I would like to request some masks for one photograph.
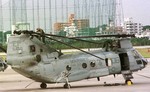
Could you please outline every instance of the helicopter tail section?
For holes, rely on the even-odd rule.
[[[29,47],[33,44],[31,43],[33,42],[29,41],[29,37],[26,35],[20,35],[16,36],[13,36],[9,38],[8,46],[7,51],[7,61],[9,65],[15,66],[19,65],[17,66],[22,65],[20,66],[33,63],[37,63],[36,56],[37,58],[37,54],[36,52],[32,53],[31,53],[30,49],[31,51],[31,47]],[[34,48],[32,48],[32,51],[36,49]],[[27,48],[22,48],[25,46]]]

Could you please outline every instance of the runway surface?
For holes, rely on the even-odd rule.
[[[26,78],[19,74],[15,72],[10,68],[9,68],[4,72],[0,72],[0,92],[150,92],[150,66],[149,64],[146,68],[141,71],[137,72],[136,72],[133,74],[134,78],[132,81],[134,84],[130,86],[124,85],[124,80],[122,76],[123,75],[117,75],[115,79],[114,76],[110,75],[112,76],[103,77],[102,76],[101,81],[97,81],[97,79],[96,78],[92,79],[84,80],[76,82],[71,83],[71,89],[64,89],[63,86],[64,85],[63,83],[59,84],[50,84],[46,85],[49,87],[46,89],[41,89],[40,87],[40,83],[36,82],[33,81],[27,78]],[[103,83],[106,82],[106,85]]]

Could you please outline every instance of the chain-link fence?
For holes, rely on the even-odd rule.
[[[20,29],[34,30],[37,28],[41,28],[47,33],[54,33],[58,34],[65,30],[65,31],[70,30],[77,31],[78,35],[96,35],[96,32],[100,32],[101,30],[105,30],[108,28],[107,27],[119,25],[118,24],[117,20],[116,22],[117,16],[121,16],[119,12],[116,8],[117,8],[117,5],[120,5],[120,0],[0,0],[0,30],[4,30],[7,31],[11,30]]]

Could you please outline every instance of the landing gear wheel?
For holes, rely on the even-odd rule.
[[[126,80],[125,83],[130,86],[131,85],[134,83],[130,80]]]
[[[45,83],[41,83],[40,87],[43,89],[46,89],[47,88],[47,84]]]
[[[64,88],[68,89],[71,88],[71,85],[66,83],[65,85],[64,83]]]

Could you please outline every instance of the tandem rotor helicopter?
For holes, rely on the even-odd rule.
[[[40,87],[43,88],[47,88],[47,83],[64,83],[64,88],[69,88],[71,87],[70,82],[79,81],[84,79],[97,78],[98,82],[100,79],[100,77],[102,77],[110,75],[122,74],[125,80],[125,84],[132,83],[131,79],[133,79],[132,73],[142,69],[146,67],[147,63],[147,62],[133,47],[130,41],[129,37],[133,37],[133,35],[113,35],[93,36],[90,37],[116,37],[117,39],[115,45],[110,42],[107,43],[110,49],[105,48],[101,50],[89,51],[85,51],[83,50],[66,43],[60,40],[60,39],[65,38],[79,41],[88,42],[95,44],[102,44],[94,42],[85,40],[81,39],[83,38],[91,38],[89,37],[68,37],[49,34],[47,34],[43,32],[37,32],[25,30],[21,30],[23,31],[14,31],[14,35],[10,36],[8,41],[7,52],[7,64],[9,64],[12,68],[14,70],[22,75],[26,77],[34,80],[41,83]],[[69,46],[73,48],[82,51],[71,54],[66,54],[66,55],[60,51],[56,49],[51,47],[51,44],[47,44],[46,45],[45,40],[49,39],[49,41],[55,41],[62,44]]]

